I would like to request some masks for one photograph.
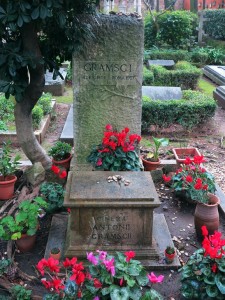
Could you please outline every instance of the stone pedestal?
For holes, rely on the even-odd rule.
[[[66,257],[76,256],[79,260],[86,258],[86,252],[94,251],[98,249],[111,252],[132,250],[136,252],[136,259],[143,261],[157,259],[159,256],[156,250],[156,243],[152,237],[153,227],[153,209],[161,205],[153,182],[150,173],[146,172],[108,172],[104,171],[88,172],[70,172],[68,179],[64,206],[71,208],[71,212],[68,224],[66,241],[65,254]],[[125,186],[123,182],[108,182],[108,176],[120,175],[126,180],[130,181],[129,185]]]
[[[217,99],[217,102],[218,106],[223,107],[221,108],[225,109],[225,86],[220,86],[216,88],[217,89],[213,91],[213,96],[216,101]]]

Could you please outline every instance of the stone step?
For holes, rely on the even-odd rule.
[[[64,125],[63,130],[60,137],[60,141],[66,142],[72,145],[73,145],[74,141],[73,140],[73,105],[71,105],[66,121]]]

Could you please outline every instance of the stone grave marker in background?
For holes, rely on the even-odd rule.
[[[136,17],[112,15],[102,15],[98,17],[90,17],[87,21],[93,28],[93,32],[96,37],[91,40],[85,40],[82,47],[84,51],[74,54],[73,58],[74,94],[74,135],[75,169],[80,169],[84,170],[87,165],[86,159],[93,145],[100,143],[103,136],[103,132],[105,125],[109,123],[119,130],[125,127],[129,127],[132,133],[141,134],[141,112],[142,102],[141,98],[142,76],[143,54],[143,22]]]
[[[217,89],[213,91],[213,96],[215,100],[216,98],[218,105],[218,106],[223,107],[221,108],[225,109],[225,86],[220,86],[216,88]]]
[[[155,60],[149,60],[147,61],[148,65],[149,66],[153,65],[157,65],[162,66],[168,69],[172,69],[173,68],[175,64],[174,60],[166,60],[159,59]]]
[[[220,66],[208,65],[204,67],[203,70],[204,75],[211,79],[211,80],[219,85],[225,85],[225,66]]]
[[[57,79],[53,79],[53,73],[48,70],[46,71],[45,76],[45,83],[44,92],[48,92],[52,94],[54,96],[62,96],[64,92],[65,86],[65,80],[67,72],[67,67],[61,67],[59,70],[63,78],[63,80],[59,75],[55,78]]]
[[[142,96],[147,96],[151,98],[153,100],[167,100],[182,99],[182,92],[180,87],[172,87],[154,86],[142,86]]]

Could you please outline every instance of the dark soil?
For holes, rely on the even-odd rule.
[[[172,237],[174,237],[174,244],[181,253],[180,259],[182,264],[186,262],[188,258],[200,245],[196,238],[193,221],[194,205],[175,198],[171,190],[162,183],[158,182],[156,186],[162,205],[154,211],[164,214]],[[167,136],[171,140],[182,143],[185,141],[186,145],[198,147],[204,154],[208,154],[208,161],[213,167],[217,164],[221,165],[224,164],[224,157],[225,151],[221,145],[221,140],[225,131],[225,110],[218,109],[214,118],[202,126],[188,133],[183,131],[175,125],[170,128],[158,133],[158,136]],[[48,232],[50,227],[51,217],[46,215],[40,222],[40,230],[38,231],[36,244],[32,252],[25,254],[15,252],[15,259],[18,263],[21,269],[31,275],[37,276],[35,266],[39,260],[43,257],[48,236]],[[154,287],[164,295],[165,299],[176,300],[183,299],[180,293],[180,273],[176,270],[161,271],[155,271],[156,275],[163,274],[165,277],[163,283]],[[46,144],[51,144],[58,140],[64,124],[70,106],[63,104],[57,104],[56,117],[49,128],[45,138]],[[31,282],[25,282],[35,290],[37,294],[42,295],[46,292],[38,280]],[[225,219],[221,214],[220,221],[220,230],[225,236]],[[1,243],[0,248],[3,254],[5,250],[5,244]],[[154,131],[149,133],[146,137],[157,134]],[[168,157],[172,158],[171,153],[167,152]],[[217,157],[218,161],[217,163],[213,157]],[[23,282],[17,279],[17,282]],[[1,290],[0,292],[0,300],[1,298]],[[172,146],[167,149],[172,149]]]

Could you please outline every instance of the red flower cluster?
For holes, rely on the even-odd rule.
[[[225,251],[224,248],[225,244],[225,240],[221,239],[222,234],[219,232],[215,231],[213,235],[208,235],[208,231],[206,227],[207,226],[202,226],[202,234],[204,237],[204,239],[202,243],[202,246],[204,250],[204,257],[208,256],[212,259],[215,259],[215,261],[212,261],[211,268],[212,272],[216,273],[218,270],[218,265],[220,261],[220,259],[224,258]]]
[[[55,174],[59,176],[59,178],[63,179],[67,177],[67,172],[66,170],[62,170],[58,167],[54,165],[52,165],[51,169],[53,172]]]
[[[126,261],[129,262],[131,262],[129,261],[135,257],[135,252],[133,251],[127,251],[126,253],[125,251]]]
[[[205,160],[203,155],[199,155],[201,156],[196,156],[192,159],[189,157],[186,158],[182,167],[176,170],[176,174],[172,178],[164,174],[162,179],[166,182],[168,182],[172,179],[173,183],[172,187],[177,191],[185,190],[193,200],[206,203],[208,202],[208,192],[214,193],[215,189],[215,184],[213,175],[207,172],[201,165]]]
[[[136,134],[132,134],[128,136],[128,134],[130,130],[127,126],[121,132],[113,131],[113,127],[109,124],[107,124],[105,128],[106,130],[104,133],[104,138],[103,136],[102,143],[103,149],[99,149],[98,151],[103,153],[106,152],[115,151],[117,147],[122,147],[122,151],[126,152],[135,150],[136,144],[140,143],[141,138],[140,136]]]
[[[54,259],[51,257],[48,259],[43,259],[39,261],[36,267],[41,274],[42,276],[47,275],[49,275],[50,280],[46,280],[46,278],[41,279],[42,284],[48,289],[53,289],[58,293],[65,288],[66,276],[61,277],[62,273],[61,274],[61,269],[59,265],[59,261]],[[69,280],[74,281],[75,281],[78,286],[81,286],[84,281],[86,277],[86,275],[84,272],[84,267],[82,262],[78,263],[77,262],[77,258],[75,257],[70,260],[67,257],[63,263],[63,266],[66,270],[66,274],[70,274]]]

